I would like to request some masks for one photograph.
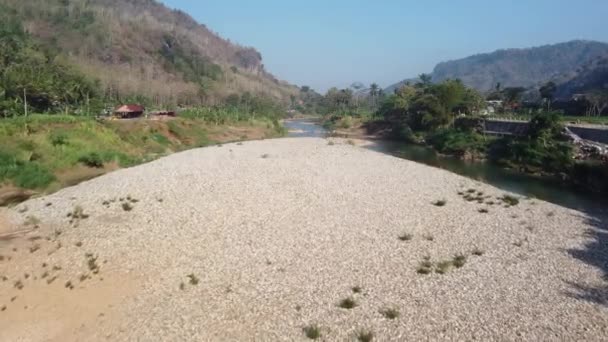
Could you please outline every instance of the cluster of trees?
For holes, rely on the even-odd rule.
[[[420,76],[420,81],[413,85],[407,84],[400,88],[383,102],[378,112],[385,120],[401,127],[408,127],[415,131],[424,131],[433,130],[451,123],[455,116],[459,114],[471,114],[480,110],[484,105],[484,99],[476,90],[466,87],[460,80],[448,80],[435,84],[431,83],[430,77],[424,74]]]
[[[275,119],[282,117],[285,111],[283,106],[273,99],[267,96],[255,95],[249,92],[245,92],[242,94],[233,94],[227,97],[224,102],[223,106],[240,112],[246,114],[248,114],[254,117],[260,117],[262,116]]]
[[[318,94],[308,86],[304,86],[300,88],[300,95],[301,105],[295,106],[296,109],[302,112],[324,115],[330,114],[343,115],[363,116],[375,113],[386,96],[383,89],[377,83],[373,83],[368,86],[358,82],[354,82],[350,87],[341,89],[334,87],[329,89],[325,95]]]
[[[206,89],[210,87],[213,81],[217,81],[223,76],[223,72],[220,66],[212,62],[209,58],[202,56],[196,51],[185,47],[173,36],[166,34],[163,38],[164,42],[160,52],[161,56],[165,59],[163,66],[168,72],[177,73],[181,74],[185,80],[199,85],[202,89]]]
[[[69,108],[90,106],[92,101],[95,102],[99,94],[99,84],[86,78],[85,76],[74,70],[55,55],[37,45],[23,29],[19,22],[5,12],[0,17],[0,116],[9,116],[17,114],[26,114],[30,111],[63,111]]]

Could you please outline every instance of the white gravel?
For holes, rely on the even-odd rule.
[[[283,341],[306,340],[302,328],[313,323],[319,326],[323,341],[354,340],[361,329],[372,331],[377,341],[463,340],[538,341],[599,341],[608,339],[608,304],[605,291],[594,291],[598,298],[584,299],[584,289],[605,289],[604,271],[574,256],[585,255],[596,240],[590,221],[599,218],[536,200],[523,199],[514,207],[482,205],[464,200],[457,192],[472,188],[497,198],[505,191],[438,169],[378,153],[337,140],[335,146],[319,138],[285,138],[211,147],[178,153],[144,165],[117,171],[45,197],[28,201],[11,210],[11,220],[21,223],[28,215],[40,218],[42,236],[60,228],[62,248],[55,254],[33,253],[11,263],[0,263],[0,273],[11,275],[48,259],[67,270],[80,268],[84,251],[108,261],[101,266],[100,275],[127,274],[137,288],[110,311],[116,319],[101,322],[92,329],[78,329],[63,335],[67,340],[158,341]],[[458,253],[468,256],[465,265],[442,274],[418,274],[417,267],[426,255],[433,263],[450,259]],[[73,228],[66,214],[79,205],[89,217]],[[351,311],[337,307],[339,300],[352,296],[358,305]],[[378,312],[384,308],[396,308],[401,315],[390,321]],[[119,198],[137,198],[131,211],[123,211]],[[0,301],[5,301],[10,288],[12,284],[0,283]],[[196,285],[189,284],[187,274],[193,274],[201,281]],[[410,242],[397,239],[403,232],[414,235]],[[9,254],[10,244],[0,245],[0,254]],[[448,202],[442,208],[431,203],[443,199]],[[353,294],[353,286],[362,287],[362,294]],[[480,256],[471,255],[476,248],[485,252]],[[24,328],[22,338],[34,340]],[[107,207],[101,202],[118,199]],[[477,212],[488,207],[489,214]],[[88,286],[85,281],[76,291]]]

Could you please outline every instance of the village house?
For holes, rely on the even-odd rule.
[[[115,109],[114,114],[117,117],[125,119],[126,118],[136,118],[142,116],[145,110],[143,106],[135,104],[124,104]]]

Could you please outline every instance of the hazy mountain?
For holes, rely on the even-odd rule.
[[[419,81],[419,79],[417,78],[409,78],[411,79],[406,79],[392,85],[386,88],[385,91],[386,94],[393,94],[395,90],[400,88],[401,87],[406,84],[412,84],[412,85]]]
[[[459,78],[467,85],[482,91],[493,89],[497,83],[501,83],[502,87],[533,87],[553,79],[559,84],[566,83],[574,79],[578,79],[575,86],[562,87],[560,94],[564,95],[576,88],[581,86],[580,82],[591,81],[591,71],[596,69],[595,61],[608,57],[608,44],[600,42],[578,40],[558,44],[522,49],[510,49],[500,50],[490,53],[479,54],[461,59],[439,63],[432,72],[433,81],[438,82],[450,78]],[[394,89],[395,85],[386,90]]]
[[[574,76],[565,81],[559,83],[557,93],[557,97],[566,97],[576,93],[587,93],[587,92],[603,88],[604,89],[608,89],[608,55],[598,57],[583,65],[577,69]]]
[[[275,98],[287,101],[290,95],[297,92],[296,88],[278,80],[265,70],[261,54],[253,48],[240,46],[222,38],[181,11],[172,10],[154,0],[0,0],[0,12],[17,19],[42,47],[53,52],[55,59],[71,65],[88,77],[100,82],[105,91],[126,96],[142,95],[160,102],[201,103],[212,104],[233,93],[251,92],[257,94],[263,93]]]

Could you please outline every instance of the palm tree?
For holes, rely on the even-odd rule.
[[[419,83],[421,86],[426,87],[432,84],[432,76],[429,74],[423,73],[419,75],[420,82]]]
[[[379,91],[380,87],[376,83],[372,83],[370,86],[369,93],[371,100],[373,108],[374,107],[376,106],[376,99],[379,93]]]

